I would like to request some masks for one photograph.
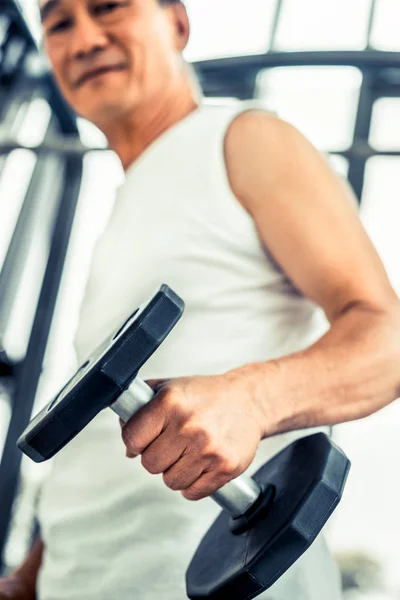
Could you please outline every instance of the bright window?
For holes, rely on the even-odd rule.
[[[386,267],[396,289],[400,292],[400,267],[398,259],[400,250],[399,235],[400,211],[399,177],[400,169],[400,157],[374,157],[368,161],[364,189],[362,205],[362,214],[365,225]]]
[[[376,149],[381,151],[400,150],[400,98],[381,98],[375,102],[372,118],[370,137],[370,144]]]
[[[337,0],[333,1],[327,0],[284,0],[275,46],[280,49],[296,51],[300,50],[323,49],[327,50],[352,49],[356,50],[365,48],[367,40],[367,32],[371,0]]]
[[[374,22],[371,38],[371,44],[378,49],[389,51],[400,51],[400,4],[399,0],[377,0]]]
[[[218,57],[256,54],[266,52],[275,10],[276,0],[187,0],[185,3],[187,7],[192,27],[191,39],[185,55],[188,60],[192,61]]]
[[[353,135],[362,75],[358,69],[347,67],[286,67],[266,70],[259,75],[257,96],[266,102],[282,118],[292,123],[299,129],[319,148],[323,150],[342,150],[351,145]]]

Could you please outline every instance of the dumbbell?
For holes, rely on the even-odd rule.
[[[271,586],[311,545],[341,499],[350,464],[346,456],[322,432],[296,441],[267,462],[252,478],[242,475],[213,494],[212,498],[224,509],[203,539],[189,566],[186,577],[187,595],[192,599],[211,598],[217,600],[250,600]],[[157,349],[179,321],[184,311],[184,302],[167,286],[163,284],[149,300],[136,310],[118,330],[101,344],[61,391],[31,422],[18,440],[18,447],[35,462],[42,462],[51,458],[74,438],[101,410],[110,407],[125,423],[154,397],[154,391],[137,376],[140,369]]]

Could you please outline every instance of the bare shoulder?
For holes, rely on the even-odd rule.
[[[361,301],[380,307],[393,300],[393,292],[382,264],[360,221],[350,186],[333,172],[326,158],[295,127],[263,111],[252,111],[242,114],[233,121],[225,139],[225,156],[228,174],[233,192],[254,220],[259,236],[277,262],[299,290],[322,307],[329,318],[334,319],[350,302]]]
[[[256,210],[260,203],[265,207],[266,200],[272,210],[274,204],[285,204],[287,208],[293,205],[294,200],[302,205],[302,210],[306,209],[315,210],[316,205],[329,203],[329,199],[336,204],[352,205],[353,210],[357,203],[353,193],[348,184],[333,171],[325,155],[316,148],[297,128],[268,111],[255,109],[242,112],[232,121],[226,135],[224,148],[227,171],[233,191],[246,208]]]
[[[279,118],[275,114],[259,109],[253,109],[240,113],[232,122],[228,130],[225,141],[225,149],[227,161],[230,162],[247,157],[249,160],[257,157],[260,150],[268,154],[273,154],[273,148],[282,147],[296,135],[300,135],[295,128],[285,121]]]
[[[257,190],[275,190],[292,182],[294,186],[304,171],[327,170],[328,166],[326,159],[318,152],[302,133],[289,123],[266,111],[253,109],[246,111],[238,115],[232,122],[228,130],[225,141],[225,157],[228,174],[233,191],[249,210],[259,196]]]
[[[240,136],[260,138],[263,133],[278,134],[285,130],[289,131],[291,130],[295,131],[294,127],[271,111],[261,109],[261,108],[253,107],[239,113],[233,120],[230,126],[227,139],[233,142]]]

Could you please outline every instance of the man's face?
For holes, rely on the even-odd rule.
[[[40,0],[45,46],[55,77],[64,96],[77,113],[97,124],[111,121],[150,101],[168,88],[176,76],[181,64],[180,53],[185,42],[184,35],[180,36],[175,12],[176,6],[162,8],[156,0]]]

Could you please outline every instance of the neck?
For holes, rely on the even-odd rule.
[[[189,84],[184,86],[179,90],[175,89],[167,95],[163,94],[151,102],[145,103],[119,120],[101,127],[108,140],[110,148],[116,152],[120,159],[125,172],[132,164],[146,149],[150,144],[164,132],[183,119],[199,107],[199,101]]]

